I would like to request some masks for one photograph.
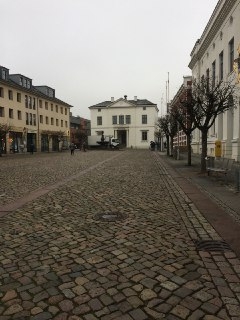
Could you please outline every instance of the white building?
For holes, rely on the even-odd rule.
[[[116,100],[112,97],[110,101],[105,101],[89,107],[91,116],[91,135],[104,134],[104,136],[109,135],[119,139],[121,144],[131,148],[149,148],[150,141],[155,139],[156,124],[158,119],[158,110],[157,105],[145,99],[137,99],[136,95],[133,100],[128,100],[126,95],[122,98]]]
[[[237,60],[240,56],[240,0],[219,0],[200,39],[198,39],[191,53],[191,59],[189,66],[192,71],[193,78],[199,80],[204,76],[213,78],[216,82],[220,80],[229,80],[236,85],[237,91],[235,98],[236,109],[227,111],[223,114],[219,115],[209,132],[208,141],[208,155],[214,155],[215,147],[215,141],[219,139],[222,143],[222,156],[234,159],[240,161],[240,106],[239,93],[240,85],[239,80],[240,68],[240,63],[236,64]],[[192,144],[193,151],[196,153],[201,153],[201,139],[199,131],[195,131],[193,135]]]

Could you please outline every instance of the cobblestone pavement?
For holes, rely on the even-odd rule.
[[[0,320],[21,319],[44,320],[48,319],[91,320],[99,319],[103,320],[118,319],[126,320],[163,319],[175,320],[180,319],[202,319],[206,320],[229,319],[240,320],[240,261],[232,250],[215,251],[197,251],[196,240],[223,240],[178,185],[168,170],[163,158],[148,150],[142,151],[129,150],[111,152],[105,151],[77,152],[71,157],[69,153],[20,156],[0,159],[1,166],[0,173],[0,239],[1,243],[0,260]]]

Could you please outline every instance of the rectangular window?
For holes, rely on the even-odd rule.
[[[68,123],[69,122],[65,121],[65,127],[68,127]]]
[[[42,108],[42,100],[39,100],[39,107]]]
[[[25,95],[25,107],[28,108],[28,97],[29,96]]]
[[[112,116],[112,124],[115,125],[117,124],[117,116],[115,115],[116,116]]]
[[[63,114],[63,107],[61,107],[60,110],[61,114]]]
[[[223,80],[223,50],[219,55],[219,79],[220,81]]]
[[[48,102],[45,102],[45,110],[48,110]]]
[[[51,125],[54,125],[54,118],[51,117]]]
[[[142,131],[142,141],[147,141],[148,139],[148,132],[146,131]]]
[[[0,89],[0,97],[2,97],[3,99],[4,95],[4,90],[1,86]]]
[[[36,126],[36,114],[31,115],[33,116],[33,125]]]
[[[123,126],[124,122],[124,116],[123,115],[119,115],[119,124],[122,124]]]
[[[101,109],[99,107],[98,112],[101,112]]]
[[[234,39],[233,37],[229,43],[229,73],[233,71],[234,55]]]
[[[147,124],[147,115],[142,115],[142,124]]]
[[[13,109],[9,108],[9,118],[13,119]]]
[[[28,102],[29,109],[32,109],[32,99],[29,95]]]
[[[131,115],[126,115],[126,124],[131,124]]]
[[[33,110],[37,109],[36,108],[36,100],[37,99],[33,98]]]
[[[28,113],[26,113],[26,125],[30,124],[29,123],[29,120]]]
[[[22,117],[21,112],[22,111],[18,110],[17,113],[18,120],[22,120]]]
[[[216,62],[215,60],[212,64],[212,87],[215,87],[216,73]]]
[[[40,123],[43,123],[43,115],[40,115],[40,120],[39,118]]]
[[[56,119],[56,126],[59,126],[59,121],[60,120]]]
[[[4,107],[0,107],[0,117],[4,117]]]
[[[143,110],[146,110],[146,106],[145,107],[144,105]]]
[[[13,94],[12,90],[8,90],[8,94],[9,100],[13,100]]]
[[[61,127],[63,127],[63,120],[61,120]]]
[[[51,104],[51,111],[53,111],[53,104]]]
[[[32,113],[29,113],[29,125],[32,125],[33,124],[32,119]]]
[[[56,105],[55,108],[56,113],[58,113],[58,105]]]
[[[65,115],[69,114],[67,112],[67,108],[65,108]]]
[[[46,124],[49,124],[49,119],[46,115],[45,120]]]
[[[21,102],[21,93],[17,93],[17,101],[20,102]]]
[[[102,118],[103,117],[99,116],[97,118],[97,125],[102,125]]]
[[[19,83],[22,87],[23,83],[23,78],[21,76],[19,79]]]

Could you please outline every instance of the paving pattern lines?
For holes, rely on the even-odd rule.
[[[64,179],[67,179],[82,173],[86,169],[103,162],[116,156],[120,155],[121,151],[117,152],[111,152],[98,150],[99,151],[75,152],[74,156],[70,156],[70,154],[65,152],[61,153],[44,153],[33,155],[17,155],[14,157],[1,157],[0,176],[0,208],[6,204],[13,202],[17,203],[21,197],[25,197],[34,192],[35,191],[42,191],[45,186],[50,186],[60,181],[64,182]]]
[[[173,201],[177,186],[173,180],[169,185],[169,178],[150,152],[133,152],[129,151],[109,162],[52,191],[46,195],[1,218],[1,223],[4,228],[1,232],[1,277],[0,296],[3,303],[0,307],[1,320],[18,318],[39,319],[164,319],[212,319],[231,319],[239,319],[239,283],[236,275],[239,264],[233,253],[216,254],[198,253],[179,212],[184,210]],[[124,221],[102,222],[95,218],[99,212],[109,213],[122,212],[128,214]],[[218,273],[224,269],[229,278],[225,279]],[[180,195],[180,201],[183,205],[186,201]],[[170,185],[173,195],[169,192]]]

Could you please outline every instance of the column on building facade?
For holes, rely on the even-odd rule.
[[[232,158],[232,148],[233,130],[233,112],[232,110],[228,110],[224,113],[223,118],[223,134],[222,149],[223,157]]]

